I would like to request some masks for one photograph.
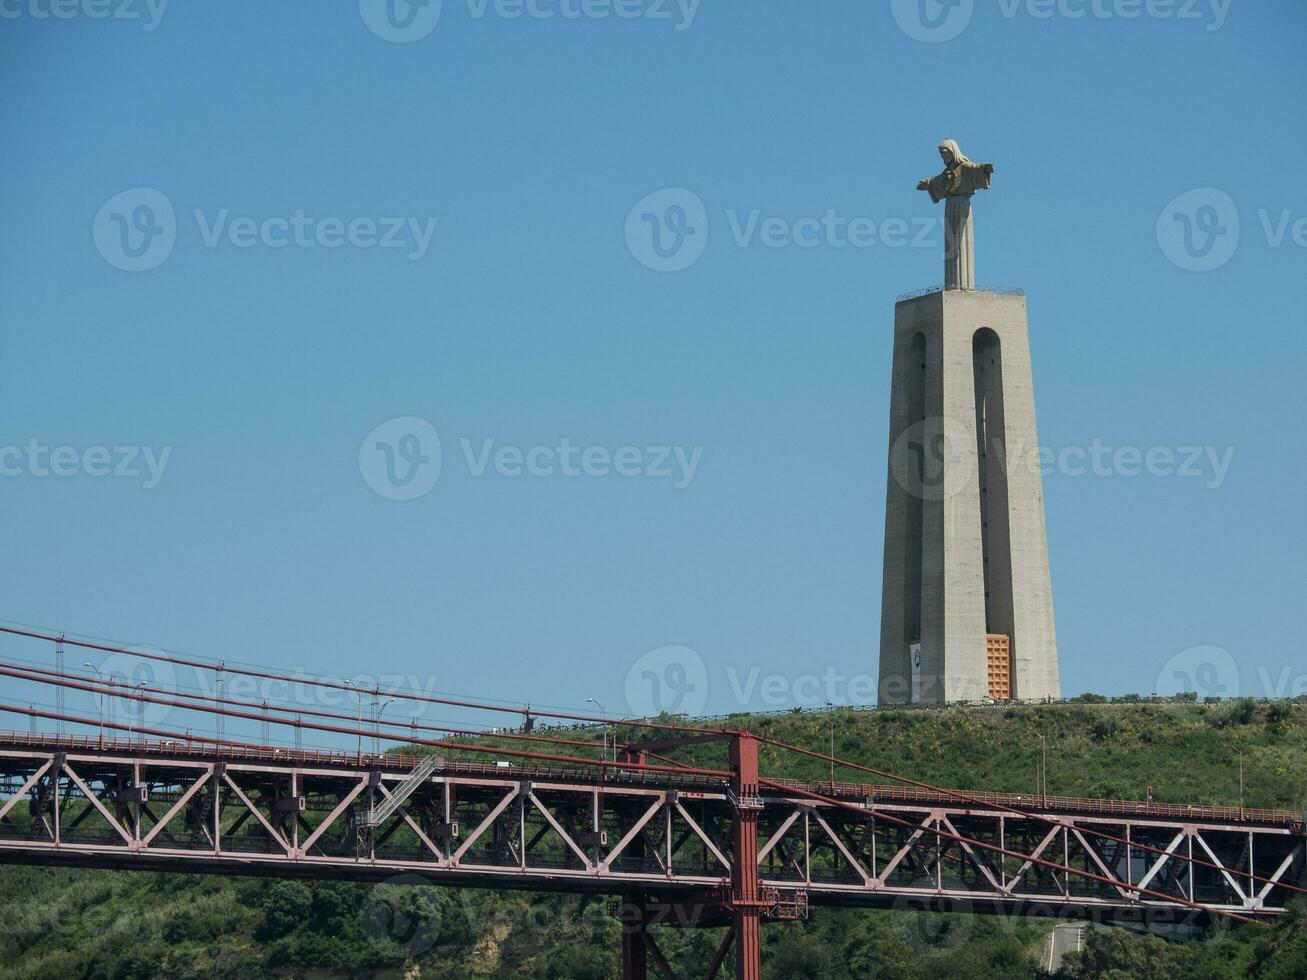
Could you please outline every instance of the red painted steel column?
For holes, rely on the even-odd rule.
[[[758,742],[754,736],[742,731],[732,738],[730,745],[730,761],[737,804],[733,822],[734,851],[731,871],[733,918],[736,952],[736,980],[761,980],[761,905],[758,886],[757,847],[757,810],[754,805],[759,793]]]
[[[631,916],[620,916],[622,932],[622,980],[647,980],[648,948],[645,938],[641,897],[633,896],[626,899],[627,906],[631,911]],[[617,750],[615,745],[615,759],[623,763],[646,764],[648,760],[646,752],[627,746]]]
[[[622,921],[622,980],[647,980],[647,952],[644,938],[643,925],[632,921]]]

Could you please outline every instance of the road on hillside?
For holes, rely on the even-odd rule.
[[[1045,959],[1045,972],[1054,973],[1060,968],[1063,958],[1070,952],[1082,951],[1085,927],[1079,924],[1060,924],[1055,927],[1049,937]]]

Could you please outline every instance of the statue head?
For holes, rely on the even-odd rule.
[[[946,139],[939,143],[939,153],[947,169],[971,161],[963,154],[956,140]]]

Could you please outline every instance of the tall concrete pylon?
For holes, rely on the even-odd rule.
[[[945,289],[900,300],[895,309],[881,628],[879,700],[883,704],[938,703],[992,698],[1029,700],[1061,696],[1024,294],[975,289],[971,195],[989,187],[994,165],[970,163],[952,140],[939,145],[945,172],[918,185],[946,203]]]

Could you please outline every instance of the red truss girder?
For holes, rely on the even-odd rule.
[[[628,978],[669,972],[652,926],[727,926],[710,975],[716,975],[734,949],[737,977],[759,978],[761,922],[805,914],[809,903],[1046,914],[1075,913],[1104,920],[1200,910],[1255,918],[1280,913],[1304,865],[1304,839],[1298,825],[1087,813],[1013,813],[1009,807],[896,799],[883,793],[861,804],[759,779],[755,739],[742,733],[731,739],[731,779],[622,770],[600,777],[589,771],[458,763],[443,764],[378,827],[364,827],[361,817],[382,803],[411,771],[411,759],[341,755],[113,742],[102,748],[84,739],[13,735],[0,741],[0,860],[185,871],[223,870],[272,875],[370,880],[415,873],[434,883],[625,894],[638,910],[623,926],[623,960]],[[669,920],[653,914],[659,902],[677,911]]]
[[[896,899],[935,898],[971,907],[1012,908],[1027,900],[1107,911],[1167,906],[1165,900],[1139,896],[1134,888],[1157,889],[1217,910],[1260,915],[1277,913],[1303,865],[1303,838],[1291,828],[1178,820],[1075,816],[1025,818],[972,806],[918,805],[876,801],[874,810],[910,823],[902,828],[834,806],[775,793],[683,788],[640,781],[593,780],[465,765],[437,770],[423,791],[404,803],[359,854],[353,833],[357,811],[384,800],[406,770],[326,763],[160,756],[84,747],[70,752],[4,743],[0,748],[0,857],[48,855],[79,863],[192,868],[217,864],[276,874],[315,873],[347,878],[412,871],[437,880],[477,878],[551,889],[686,894],[731,884],[741,905],[758,901],[758,889],[805,891],[813,904],[892,905]],[[740,847],[737,823],[752,825],[753,877],[732,860]],[[935,829],[959,838],[989,842],[1030,856],[1023,862],[943,838]],[[1043,858],[1090,872],[1109,883],[1039,869]],[[1092,837],[1090,831],[1109,831],[1139,844],[1120,848]]]

